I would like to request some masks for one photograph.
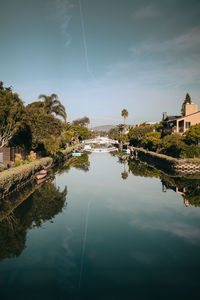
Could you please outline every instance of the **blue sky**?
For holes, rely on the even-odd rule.
[[[12,85],[14,89],[26,103],[36,101],[40,93],[46,94],[57,93],[61,102],[65,105],[69,121],[85,115],[90,117],[92,125],[115,124],[122,122],[121,111],[125,107],[129,112],[128,124],[132,124],[144,121],[160,121],[163,110],[176,115],[179,111],[187,91],[191,94],[192,100],[200,105],[200,1],[196,0],[122,0],[17,0],[0,0],[0,79],[7,85]]]

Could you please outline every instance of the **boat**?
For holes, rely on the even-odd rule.
[[[45,169],[44,169],[40,171],[39,170],[39,174],[43,174],[41,175],[46,174],[47,174],[47,170]]]
[[[44,169],[42,170],[37,173],[36,174],[35,176],[37,180],[39,180],[45,178],[47,175],[47,171],[48,170]]]
[[[46,177],[46,174],[36,174],[35,176],[37,180],[38,180],[42,179]]]
[[[77,157],[83,156],[82,155],[82,153],[80,152],[74,152],[73,151],[72,156]]]
[[[37,184],[40,184],[46,180],[46,177],[45,177],[41,179],[37,179]]]

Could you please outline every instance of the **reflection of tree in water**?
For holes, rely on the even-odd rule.
[[[6,258],[16,257],[19,256],[24,249],[26,245],[26,238],[27,230],[34,226],[39,227],[45,222],[54,218],[57,214],[61,212],[64,206],[66,201],[67,187],[61,192],[52,182],[47,182],[40,186],[31,194],[29,198],[20,205],[11,213],[3,218],[0,224],[0,261]],[[17,197],[16,193],[15,195],[16,199]],[[5,201],[9,201],[6,198]]]
[[[125,171],[121,173],[121,178],[124,180],[126,180],[128,176],[128,172],[126,171]]]
[[[126,180],[128,177],[128,172],[126,170],[127,161],[125,160],[122,161],[122,162],[124,166],[124,170],[121,174],[121,178],[124,180]]]
[[[51,220],[59,213],[63,210],[66,201],[67,187],[61,192],[52,182],[54,178],[54,174],[52,174],[48,181],[41,185],[37,186],[33,180],[18,191],[9,195],[9,197],[5,198],[0,201],[0,261],[6,258],[16,257],[19,256],[26,246],[26,238],[27,230],[33,227],[40,227],[45,222]],[[68,171],[72,167],[80,169],[86,172],[89,170],[89,161],[88,154],[84,154],[80,157],[74,157],[68,161],[65,165],[61,165],[56,171],[60,174]]]
[[[90,164],[89,159],[89,157],[87,153],[83,153],[80,157],[73,157],[67,161],[64,165],[59,166],[57,173],[60,174],[67,172],[73,167],[77,169],[81,170],[88,173]]]
[[[161,180],[164,193],[167,189],[170,189],[183,196],[184,202],[186,206],[192,205],[196,206],[200,206],[200,178],[193,179],[189,177],[174,177],[170,176],[167,174],[147,165],[147,164],[137,161],[133,160],[129,160],[128,163],[129,167],[129,171],[133,173],[133,175],[137,176],[148,177],[153,177],[158,178]]]
[[[126,169],[127,164],[128,160],[128,157],[122,152],[110,152],[111,156],[117,156],[118,158],[118,162],[119,164],[123,164],[124,168],[122,173],[121,171],[121,177],[124,181],[125,180],[128,178],[128,173]]]

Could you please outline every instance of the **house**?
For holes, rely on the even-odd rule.
[[[163,124],[166,130],[170,132],[183,134],[186,131],[191,127],[189,126],[195,125],[200,123],[200,112],[198,109],[198,105],[194,103],[189,104],[188,102],[185,106],[184,116],[168,116],[167,113],[163,113]]]
[[[21,155],[24,160],[27,153],[23,150],[22,150],[17,147],[3,147],[1,148],[0,149],[0,164],[2,164],[6,167],[8,167],[14,164],[15,159],[15,155],[17,154],[21,154]]]

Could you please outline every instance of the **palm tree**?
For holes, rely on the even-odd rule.
[[[123,162],[124,166],[124,170],[121,174],[122,179],[126,180],[128,176],[128,172],[126,170],[126,161]]]
[[[125,126],[125,121],[128,116],[128,111],[125,109],[123,109],[121,113],[121,115],[124,119],[124,124]]]
[[[61,116],[64,120],[66,123],[67,116],[65,108],[61,103],[59,100],[57,95],[56,94],[52,94],[49,96],[42,94],[37,98],[45,100],[44,101],[44,109],[47,115],[48,114],[55,113],[56,115]]]

